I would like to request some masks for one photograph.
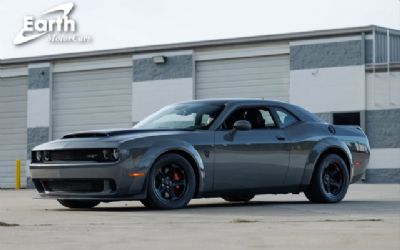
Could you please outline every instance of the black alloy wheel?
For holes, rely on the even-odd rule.
[[[196,178],[194,170],[189,161],[179,154],[170,153],[162,156],[156,161],[149,172],[147,182],[147,198],[141,201],[146,207],[154,209],[175,209],[185,207],[190,201],[194,195],[196,187]]]
[[[337,163],[332,163],[325,168],[323,173],[322,178],[323,185],[325,190],[328,194],[335,195],[339,194],[341,190],[343,187],[344,181],[344,177],[342,172],[340,168]]]
[[[173,201],[181,199],[185,192],[187,187],[187,182],[184,170],[179,166],[174,164],[163,166],[159,168],[156,174],[154,183],[157,196],[161,199],[164,199],[169,201]]]
[[[345,196],[347,192],[350,181],[350,176],[349,171],[346,164],[343,159],[339,156],[335,154],[327,154],[320,160],[314,170],[313,176],[311,182],[309,186],[304,192],[306,196],[310,201],[320,203],[335,203],[341,201]]]

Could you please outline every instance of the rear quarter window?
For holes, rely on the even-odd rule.
[[[276,106],[275,111],[280,122],[283,127],[288,127],[298,122],[299,120],[293,115],[288,111],[282,108],[277,107]]]

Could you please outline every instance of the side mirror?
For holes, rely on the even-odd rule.
[[[234,123],[233,128],[237,130],[250,130],[252,127],[251,123],[249,121],[245,120],[239,120]]]

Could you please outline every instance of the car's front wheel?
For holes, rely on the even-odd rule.
[[[155,162],[150,171],[148,177],[147,198],[141,201],[146,207],[156,209],[175,209],[185,207],[193,197],[196,187],[196,179],[194,171],[190,163],[185,158],[178,154],[169,153],[162,156]]]
[[[76,208],[85,209],[92,208],[98,205],[101,202],[94,200],[74,200],[58,199],[57,201],[62,205],[65,207],[72,208]]]
[[[311,182],[309,187],[304,193],[309,200],[313,202],[324,203],[333,203],[341,201],[346,195],[349,184],[349,172],[345,163],[343,159],[339,156],[335,154],[328,154],[321,159],[318,164],[315,168]]]

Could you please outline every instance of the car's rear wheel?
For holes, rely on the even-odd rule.
[[[87,208],[92,208],[96,206],[100,203],[100,201],[92,200],[74,200],[58,199],[57,201],[62,205],[65,207],[72,208],[81,208],[79,209]]]
[[[304,193],[309,200],[313,202],[324,203],[333,203],[341,201],[345,196],[347,192],[349,184],[349,172],[345,163],[343,159],[339,156],[335,154],[328,154],[321,159],[315,169],[313,175],[310,185]]]
[[[256,196],[252,194],[248,194],[250,195],[231,195],[223,196],[222,199],[229,202],[248,202]]]
[[[141,201],[146,207],[156,209],[175,209],[185,207],[192,198],[195,192],[196,184],[196,179],[194,171],[190,163],[185,158],[180,155],[171,153],[161,156],[152,167],[148,176],[147,198]]]

